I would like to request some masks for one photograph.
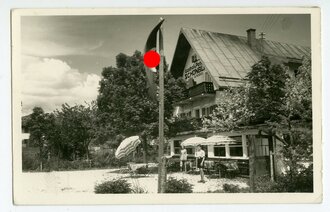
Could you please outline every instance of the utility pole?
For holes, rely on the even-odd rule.
[[[159,51],[160,55],[159,74],[159,147],[159,158],[158,179],[158,193],[163,193],[165,192],[166,170],[166,160],[164,156],[164,57],[163,36],[163,32],[162,27],[160,27],[159,34]]]
[[[249,152],[249,177],[250,191],[251,193],[255,192],[255,174],[256,176],[255,163],[256,157],[255,152],[255,148],[256,136],[254,135],[250,135],[246,138],[248,138]]]

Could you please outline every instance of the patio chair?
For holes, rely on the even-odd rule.
[[[149,174],[148,164],[140,164],[132,163],[128,163],[127,165],[129,172],[131,176],[136,176],[141,175],[148,176]]]

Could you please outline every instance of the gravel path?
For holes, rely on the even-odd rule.
[[[76,193],[80,192],[87,193],[94,193],[94,185],[107,180],[123,177],[134,186],[138,186],[141,187],[149,193],[157,193],[157,174],[152,174],[145,176],[131,178],[130,174],[120,173],[118,169],[107,169],[105,170],[95,170],[73,171],[40,172],[31,172],[23,173],[24,183],[22,190],[26,195],[35,195],[49,193],[53,194],[70,193]],[[196,175],[181,173],[169,173],[167,177],[174,177],[179,179],[183,178],[187,179],[189,183],[193,184],[193,192],[200,193],[222,189],[222,184],[227,183],[238,185],[241,187],[247,187],[246,181],[248,180],[239,178],[233,179],[210,179],[206,178],[206,183],[198,183],[200,176]]]

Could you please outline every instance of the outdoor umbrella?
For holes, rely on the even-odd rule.
[[[236,143],[236,140],[233,139],[227,136],[219,135],[215,135],[213,136],[212,136],[206,139],[205,144],[206,145],[213,145],[228,144],[232,144]]]
[[[135,150],[136,148],[141,142],[139,138],[139,136],[132,136],[123,140],[120,144],[115,153],[115,157],[118,159],[122,158],[122,157],[126,156]]]
[[[205,145],[206,139],[201,137],[192,137],[190,138],[189,138],[185,140],[180,144],[183,146],[192,146]]]

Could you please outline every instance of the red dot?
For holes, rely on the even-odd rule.
[[[152,50],[147,52],[144,55],[144,63],[147,67],[152,68],[157,67],[159,65],[160,61],[160,55],[155,51]]]

